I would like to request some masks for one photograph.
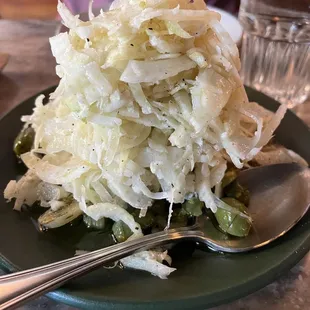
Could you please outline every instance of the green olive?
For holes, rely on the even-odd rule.
[[[142,230],[148,229],[152,227],[154,223],[154,216],[149,209],[144,217],[139,217],[140,212],[141,211],[136,209],[132,214],[132,215],[137,223],[140,224]]]
[[[249,220],[238,215],[234,218],[234,219],[232,223],[227,231],[228,234],[239,237],[245,237],[248,235],[251,228],[251,223]]]
[[[194,197],[189,200],[188,200],[182,204],[182,207],[186,214],[190,216],[200,216],[202,213],[202,208],[204,207],[204,203],[199,200],[199,199]]]
[[[224,189],[224,192],[225,196],[237,199],[238,200],[244,204],[246,206],[248,206],[249,205],[250,195],[249,191],[238,183],[237,181],[234,181]]]
[[[122,221],[117,221],[119,222],[115,222],[112,227],[112,231],[115,238],[118,242],[123,242],[127,240],[132,234],[132,232],[128,226]]]
[[[188,223],[188,215],[182,210],[184,209],[175,209],[172,215],[171,219],[170,228],[173,228],[186,227]],[[167,222],[167,219],[166,220]]]
[[[236,215],[223,209],[218,208],[215,214],[215,216],[220,228],[226,233],[234,219]]]
[[[23,154],[30,151],[33,145],[35,137],[35,132],[33,128],[32,127],[28,127],[24,129],[19,133],[14,142],[14,146],[13,149],[15,154],[19,157]]]
[[[222,209],[218,209],[215,214],[216,219],[218,222],[219,226],[224,232],[237,237],[243,237],[247,236],[249,232],[251,227],[251,223],[249,219],[242,217],[241,216]],[[246,213],[246,206],[241,202],[234,198],[228,197],[222,199],[223,202],[236,209],[242,212]]]
[[[233,168],[228,168],[230,169],[227,169],[224,176],[222,180],[222,188],[224,188],[233,182],[237,178],[238,174],[238,173],[237,169]]]
[[[183,209],[178,208],[174,208],[170,223],[170,227],[168,228],[173,228],[184,227],[188,225],[189,216],[183,211]],[[168,217],[168,212],[164,215],[159,215],[155,216],[155,218],[153,226],[154,231],[160,231],[164,229],[167,225]]]
[[[104,229],[106,225],[106,219],[104,218],[98,219],[100,220],[95,220],[87,215],[85,213],[83,216],[83,221],[89,229],[90,228],[100,230]]]

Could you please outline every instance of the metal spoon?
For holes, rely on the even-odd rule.
[[[250,169],[240,173],[238,181],[250,190],[251,198],[249,212],[253,220],[253,226],[250,234],[244,238],[236,238],[227,236],[219,231],[206,216],[201,216],[194,226],[168,230],[129,241],[48,265],[3,276],[0,277],[0,309],[7,309],[18,305],[60,286],[69,280],[86,273],[106,263],[120,259],[140,250],[144,250],[183,240],[193,240],[201,245],[218,251],[234,253],[249,251],[263,246],[278,238],[284,234],[296,224],[308,210],[310,202],[310,169],[291,163],[289,164],[280,164]]]

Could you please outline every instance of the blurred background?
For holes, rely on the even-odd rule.
[[[57,0],[39,0],[41,1],[33,0],[0,0],[0,17],[3,19],[41,19],[45,20],[49,19],[53,19],[57,16],[56,9]]]
[[[35,19],[48,20],[55,19],[57,16],[56,8],[57,0],[0,0],[0,18],[7,19],[12,19],[16,20],[23,19]],[[216,6],[232,13],[237,14],[239,6],[239,0],[210,0],[206,3],[210,5]],[[87,10],[88,0],[63,0],[73,11],[78,12],[82,12]],[[94,7],[99,7],[108,4],[113,1],[107,0],[94,0]]]

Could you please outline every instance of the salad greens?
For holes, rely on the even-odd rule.
[[[13,149],[15,154],[19,157],[20,155],[30,151],[32,149],[34,142],[35,132],[33,128],[31,127],[26,127],[19,133],[14,142],[14,146]]]

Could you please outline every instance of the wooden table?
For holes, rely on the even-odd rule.
[[[6,19],[19,19],[17,20],[26,19],[41,19],[47,20],[54,19],[57,14],[57,9],[56,11],[57,4],[57,0],[45,0],[41,1],[35,0],[0,0],[0,12],[1,18]]]
[[[54,35],[59,24],[54,21],[26,21],[18,22],[4,20],[0,20],[0,52],[9,53],[10,59],[8,64],[0,76],[0,114],[2,114],[22,101],[48,87],[56,84],[58,80],[55,74],[55,63],[50,51],[48,40],[49,37]],[[262,308],[266,310],[291,310],[295,309],[304,310],[310,309],[310,253],[301,262],[290,271],[285,274],[277,281],[269,285],[263,289],[253,294],[227,305],[214,308],[213,310],[261,310]],[[64,310],[73,309],[65,305],[58,304],[44,297],[38,299],[29,303],[20,309],[55,309]],[[310,126],[310,102],[298,108],[297,112]]]
[[[8,63],[0,76],[0,114],[15,106],[23,100],[44,89],[57,83],[58,79],[55,73],[55,61],[51,53],[48,38],[54,35],[59,22],[53,21],[14,21],[0,20],[0,53],[8,53],[10,56]]]

